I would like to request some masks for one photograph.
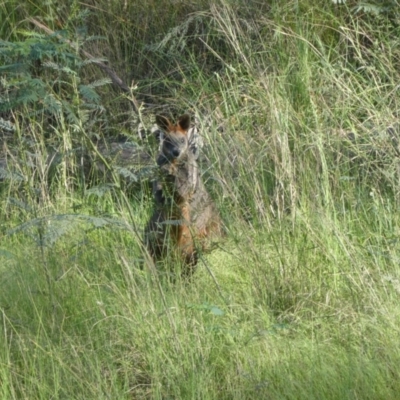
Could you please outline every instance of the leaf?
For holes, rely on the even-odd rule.
[[[89,229],[96,228],[103,228],[109,226],[113,226],[122,229],[129,229],[129,225],[122,221],[111,218],[95,217],[87,215],[77,214],[61,214],[57,215],[35,218],[7,231],[7,235],[13,235],[21,232],[33,235],[40,246],[52,246],[61,238],[67,234],[72,233],[75,229],[79,229],[84,232]]]
[[[21,182],[25,181],[25,178],[20,174],[19,173],[8,170],[6,165],[3,165],[3,163],[0,163],[0,181],[3,180],[5,180]]]
[[[5,72],[13,72],[11,73],[21,72],[25,70],[27,70],[27,65],[23,63],[16,63],[12,64],[0,66],[0,71]]]
[[[79,87],[79,91],[82,96],[91,102],[98,103],[100,99],[100,97],[95,90],[91,87],[87,85],[80,85]]]
[[[59,115],[62,111],[62,103],[53,96],[55,95],[49,94],[44,99],[43,103],[45,110],[49,112],[54,115]]]
[[[115,169],[122,177],[129,181],[134,182],[138,182],[138,175],[135,173],[131,172],[128,168],[124,167],[120,167],[116,166]]]
[[[63,106],[65,111],[66,111],[67,117],[68,122],[72,125],[80,126],[80,119],[75,115],[74,111],[68,102],[67,102],[63,100],[61,102]]]
[[[13,197],[8,197],[8,202],[13,205],[19,207],[19,208],[29,212],[31,212],[33,211],[31,206],[28,204],[17,199]]]
[[[86,190],[85,195],[94,195],[99,197],[103,197],[105,193],[109,192],[118,185],[112,184],[103,184],[101,185],[96,186],[89,188],[91,189]]]
[[[6,120],[0,117],[0,128],[3,130],[10,132],[14,132],[15,130],[15,124],[13,122]]]
[[[187,307],[191,309],[196,309],[206,311],[210,311],[210,313],[216,316],[221,316],[225,315],[225,312],[217,306],[208,304],[209,303],[204,303],[202,304],[189,304]]]
[[[30,30],[19,29],[18,28],[17,33],[22,35],[23,36],[30,38],[33,38],[31,37],[38,39],[45,39],[46,36],[37,32]]]
[[[225,312],[219,308],[215,306],[213,306],[210,308],[210,312],[214,315],[218,316],[222,316],[225,315]]]
[[[381,4],[364,2],[360,2],[358,5],[353,8],[354,12],[357,13],[363,12],[366,13],[370,13],[376,15],[378,15],[383,13],[394,7],[394,5],[386,4]]]
[[[109,78],[102,78],[104,79],[100,79],[93,82],[88,85],[91,88],[93,88],[107,85],[112,83],[112,80]]]
[[[94,58],[89,58],[84,60],[77,65],[80,67],[88,65],[95,63],[103,63],[107,61],[107,59],[106,58],[96,57],[92,57]]]
[[[77,75],[76,71],[74,71],[68,67],[66,66],[61,66],[51,61],[47,61],[42,64],[45,67],[50,68],[57,71],[64,72],[70,75],[76,76]]]
[[[3,257],[8,259],[12,259],[16,256],[14,254],[4,249],[0,249],[0,257]]]

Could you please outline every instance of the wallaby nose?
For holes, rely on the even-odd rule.
[[[178,148],[174,148],[173,150],[172,148],[171,154],[173,158],[178,158],[180,154],[180,150]]]

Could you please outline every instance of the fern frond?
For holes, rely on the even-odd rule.
[[[23,63],[15,63],[13,64],[12,64],[0,66],[0,71],[2,72],[17,73],[27,70],[27,65]]]
[[[32,235],[37,240],[38,244],[45,246],[52,246],[61,238],[79,228],[85,231],[93,228],[98,229],[111,226],[127,230],[132,229],[123,221],[111,218],[105,218],[79,214],[59,214],[61,215],[56,215],[37,218],[24,223],[8,231],[6,235],[13,235],[19,233],[23,233]]]
[[[89,110],[81,109],[79,111],[79,118],[82,126],[83,125],[84,125],[89,121],[92,114]]]
[[[30,30],[19,29],[18,28],[17,33],[22,35],[22,36],[30,38],[45,39],[46,37],[46,35]]]
[[[57,100],[54,96],[53,94],[49,94],[44,98],[43,103],[44,107],[45,111],[46,111],[54,115],[60,114],[62,110],[62,105],[61,101]]]
[[[31,90],[28,88],[24,88],[19,91],[19,97],[18,102],[23,104],[26,105],[29,103],[34,103],[38,101],[41,97],[38,95],[37,91]]]
[[[85,8],[81,10],[75,15],[74,14],[73,19],[79,21],[85,21],[90,14],[92,12],[89,9]]]
[[[89,58],[82,61],[78,63],[78,67],[86,66],[87,65],[99,63],[103,63],[107,61],[107,59],[105,58],[99,57],[95,57],[97,58]]]
[[[118,167],[118,166],[114,169],[126,180],[132,182],[138,182],[138,175],[129,169],[125,167]]]
[[[69,124],[73,125],[73,124],[78,126],[80,125],[80,121],[78,117],[76,115],[74,111],[68,102],[64,100],[61,100],[62,105],[64,110],[66,114],[67,122],[68,120]]]
[[[97,111],[101,112],[105,112],[106,109],[100,104],[87,103],[86,105],[85,103],[85,107],[89,110]]]
[[[113,82],[112,81],[110,78],[102,78],[104,79],[100,79],[93,82],[88,85],[87,86],[91,88],[99,87],[104,86]]]
[[[171,52],[178,50],[182,51],[186,47],[187,39],[187,33],[192,22],[197,23],[201,17],[194,15],[188,17],[185,21],[178,25],[172,28],[164,37],[160,42],[147,46],[147,49],[157,52],[158,51],[166,50],[168,46],[168,51]]]
[[[106,193],[110,192],[113,188],[118,187],[116,184],[107,183],[96,186],[89,188],[91,189],[86,190],[85,195],[94,195],[100,198],[104,196]]]
[[[42,64],[43,66],[57,71],[64,72],[68,74],[76,76],[77,75],[76,71],[74,71],[68,67],[64,67],[57,64],[51,61],[47,61]]]
[[[84,42],[86,43],[87,42],[103,40],[105,40],[103,41],[107,40],[107,37],[100,35],[92,35],[90,36],[86,38],[85,38]]]
[[[100,99],[100,97],[98,94],[91,86],[87,85],[80,85],[79,87],[79,91],[82,96],[91,102],[98,103]]]
[[[15,124],[10,121],[4,120],[4,119],[0,117],[0,129],[4,130],[8,132],[14,132],[15,130]]]
[[[394,0],[380,1],[374,0],[376,1],[366,1],[368,2],[360,1],[357,5],[353,7],[353,13],[370,13],[376,15],[378,15],[386,13],[396,11],[396,7],[398,11],[399,3]]]
[[[11,252],[4,249],[0,249],[0,256],[2,257],[10,260],[15,258],[16,257],[14,253]]]
[[[354,13],[362,13],[360,12],[375,14],[373,15],[378,15],[382,13],[384,11],[384,7],[383,7],[380,5],[362,2],[358,4],[358,5],[354,7]]]
[[[33,210],[31,206],[25,202],[20,200],[13,197],[8,197],[7,202],[19,208],[20,209],[30,212],[33,212]]]
[[[12,181],[21,182],[25,181],[25,177],[20,174],[14,171],[10,171],[7,167],[7,166],[2,163],[0,163],[0,182],[5,180],[8,181]]]

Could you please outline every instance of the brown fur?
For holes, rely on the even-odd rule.
[[[205,248],[210,237],[222,235],[222,226],[220,218],[215,206],[202,182],[195,155],[190,151],[187,132],[190,126],[190,116],[184,115],[178,119],[178,123],[174,125],[166,118],[158,116],[156,120],[165,136],[161,144],[160,152],[157,158],[157,163],[160,168],[160,179],[153,184],[153,190],[155,201],[155,210],[145,230],[145,237],[148,249],[155,261],[163,258],[166,254],[167,250],[171,249],[178,254],[184,265],[183,274],[188,276],[193,272],[198,260],[197,246]]]

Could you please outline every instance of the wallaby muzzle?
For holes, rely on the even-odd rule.
[[[162,150],[156,160],[158,166],[162,166],[168,163],[172,163],[174,161],[179,159],[186,149],[187,146],[181,147],[183,146],[178,144],[180,143],[175,143],[175,141],[168,138],[169,139],[165,139],[162,148]]]

